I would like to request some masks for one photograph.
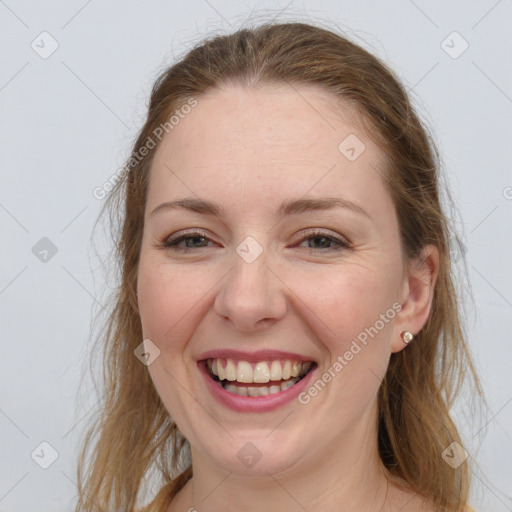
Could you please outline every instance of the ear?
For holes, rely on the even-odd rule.
[[[439,269],[439,249],[434,245],[428,245],[423,248],[419,257],[410,261],[400,292],[400,303],[403,307],[396,316],[391,347],[391,352],[396,353],[408,346],[401,340],[401,331],[408,331],[415,335],[421,330],[428,320],[431,310],[435,286]]]

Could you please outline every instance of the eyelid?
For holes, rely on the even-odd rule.
[[[326,228],[305,228],[300,235],[303,238],[307,236],[324,236],[332,238],[340,242],[350,246],[352,245],[351,241],[345,236],[341,235]]]
[[[162,243],[165,244],[171,241],[175,242],[182,238],[189,237],[194,237],[194,235],[206,238],[210,241],[213,241],[210,235],[205,231],[200,228],[190,228],[189,230],[181,231],[170,235],[163,238]]]
[[[316,234],[320,236],[330,236],[334,238],[341,238],[347,243],[351,243],[348,238],[337,233],[327,228],[320,228],[312,227],[310,228],[305,228],[301,231],[299,236],[303,236],[312,234]],[[163,240],[168,240],[172,238],[176,239],[182,236],[192,235],[197,234],[206,238],[211,238],[207,232],[200,228],[188,228],[190,229],[166,236]]]
[[[324,237],[330,240],[334,247],[317,249],[313,248],[306,248],[312,251],[321,253],[338,252],[354,247],[351,241],[338,233],[332,232],[326,228],[321,228],[313,227],[303,229],[300,235],[299,242],[302,243],[311,238],[320,237]],[[179,243],[188,238],[204,238],[207,242],[214,242],[209,234],[200,228],[190,228],[190,229],[164,237],[160,242],[156,244],[157,248],[172,250],[184,253],[189,252],[194,249],[207,249],[210,247],[178,247]]]

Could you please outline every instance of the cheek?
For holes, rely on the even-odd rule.
[[[334,394],[336,403],[342,403],[356,415],[369,403],[379,387],[380,380],[385,374],[389,360],[390,350],[390,335],[396,311],[392,307],[394,300],[392,280],[384,267],[369,261],[344,265],[339,271],[331,269],[323,273],[315,273],[300,280],[301,297],[308,308],[314,311],[315,315],[311,315],[315,326],[314,333],[323,346],[326,356],[323,362],[324,379],[329,379],[328,394]]]
[[[166,316],[162,314],[162,306],[165,302],[166,298],[165,288],[155,269],[146,264],[142,261],[139,267],[137,282],[137,292],[138,304],[144,338],[148,338],[155,342],[160,338],[166,322]]]
[[[137,295],[144,339],[149,339],[160,349],[160,354],[148,368],[153,383],[163,403],[171,416],[181,429],[186,428],[182,423],[187,416],[190,406],[188,393],[183,393],[183,386],[188,387],[188,379],[185,362],[186,358],[187,343],[194,332],[189,319],[204,293],[200,286],[196,288],[190,278],[181,272],[171,271],[162,264],[151,262],[151,257],[146,259],[141,259],[138,275]]]
[[[317,409],[317,415],[332,419],[326,423],[324,436],[328,437],[333,424],[346,426],[357,421],[373,400],[388,366],[390,350],[389,344],[392,321],[396,313],[391,307],[393,302],[392,281],[386,267],[368,259],[357,262],[346,262],[337,269],[326,269],[321,272],[305,273],[295,281],[294,290],[303,302],[302,317],[308,312],[309,325],[313,330],[313,336],[320,341],[325,357],[317,380],[306,392]],[[388,312],[387,323],[381,320],[380,315]]]
[[[324,272],[304,273],[297,282],[295,289],[305,305],[315,313],[320,330],[317,334],[324,334],[319,338],[337,355],[340,351],[344,351],[347,344],[366,328],[374,324],[379,318],[380,314],[391,308],[392,296],[388,275],[376,266],[369,264],[348,264],[338,269],[331,268]]]
[[[164,264],[154,264],[142,260],[139,268],[138,283],[138,301],[144,337],[152,340],[165,353],[171,352],[175,354],[183,350],[187,336],[186,328],[187,324],[186,317],[191,314],[204,295],[204,291],[200,285],[200,280],[197,275],[188,276],[182,272],[171,271]]]

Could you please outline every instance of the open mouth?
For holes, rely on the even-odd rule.
[[[264,361],[256,363],[250,363],[246,361],[238,361],[228,358],[216,358],[202,361],[210,378],[225,390],[236,395],[250,397],[256,397],[276,394],[286,390],[295,385],[318,366],[314,361],[296,361],[284,360]]]

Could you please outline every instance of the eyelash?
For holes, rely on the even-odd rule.
[[[176,245],[185,240],[193,238],[202,238],[211,241],[205,232],[197,231],[192,231],[194,232],[185,233],[173,238],[173,237],[166,238],[158,244],[158,247],[162,249],[170,249],[179,252],[188,252],[192,249],[204,249],[208,247],[197,247],[195,248],[191,247],[185,248],[179,247]],[[346,250],[352,248],[351,244],[343,240],[333,236],[325,232],[313,229],[307,232],[307,236],[301,239],[300,242],[313,238],[325,238],[339,246],[336,248],[320,248],[319,250],[323,252],[329,252]],[[308,248],[313,250],[315,248]]]

